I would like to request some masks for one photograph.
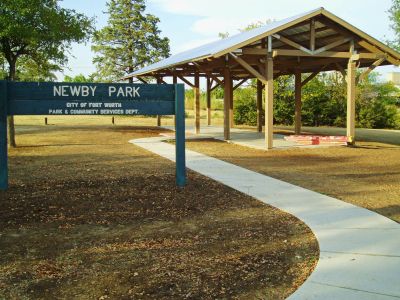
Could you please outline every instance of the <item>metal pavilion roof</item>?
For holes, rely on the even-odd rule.
[[[218,40],[172,56],[158,62],[145,67],[130,74],[124,77],[124,79],[132,77],[140,76],[181,65],[213,57],[214,58],[220,57],[228,53],[255,42],[261,39],[291,27],[315,16],[322,15],[330,19],[379,48],[384,52],[389,54],[400,61],[400,54],[369,35],[360,30],[339,18],[328,11],[321,7],[317,9],[288,18],[270,23],[264,26],[240,33],[224,39]]]

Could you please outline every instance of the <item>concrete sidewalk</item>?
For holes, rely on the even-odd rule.
[[[204,175],[268,204],[283,210],[297,217],[307,224],[313,231],[319,243],[321,253],[316,269],[306,281],[289,299],[366,299],[400,299],[400,224],[373,212],[315,192],[281,181],[208,156],[193,151],[187,150],[187,167],[192,170]],[[157,137],[129,141],[136,145],[170,160],[175,161],[175,146],[162,142],[166,137]]]

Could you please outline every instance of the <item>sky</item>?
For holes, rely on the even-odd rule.
[[[146,12],[157,16],[160,20],[159,27],[162,31],[161,35],[170,38],[171,53],[174,54],[218,39],[218,33],[222,32],[237,33],[239,29],[257,21],[278,20],[289,17],[321,7],[326,9],[377,39],[383,41],[393,38],[388,12],[392,0],[259,0],[236,1],[232,0],[147,0],[147,7]],[[92,62],[93,54],[90,43],[85,44],[73,44],[69,58],[68,68],[62,73],[57,74],[59,80],[63,79],[64,75],[74,76],[79,74],[88,75],[96,71]],[[106,0],[62,0],[61,5],[67,8],[73,9],[90,17],[94,17],[96,21],[95,27],[99,29],[107,25]],[[386,66],[376,69],[384,77],[387,72],[400,71],[400,68]]]

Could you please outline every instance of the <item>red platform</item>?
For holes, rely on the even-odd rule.
[[[328,136],[306,135],[291,135],[289,136],[285,136],[285,140],[290,141],[291,141],[304,145],[347,145],[348,140],[346,136]]]

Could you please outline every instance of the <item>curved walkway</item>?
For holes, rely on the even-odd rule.
[[[320,257],[317,266],[311,275],[306,281],[289,299],[347,299],[361,299],[365,300],[374,299],[400,299],[400,224],[373,212],[315,192],[266,176],[243,168],[187,149],[186,156],[188,168],[262,201],[285,211],[297,217],[307,224],[313,231],[319,243],[320,249]],[[165,137],[156,137],[129,141],[134,144],[175,162],[175,145],[164,143]]]

